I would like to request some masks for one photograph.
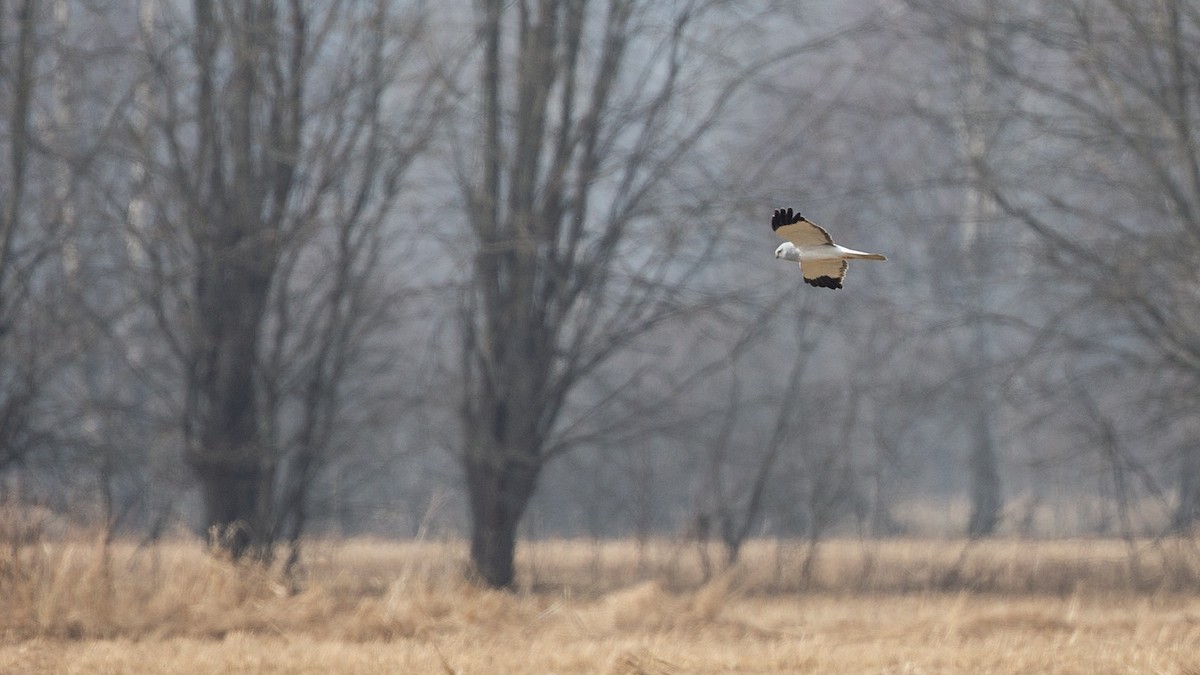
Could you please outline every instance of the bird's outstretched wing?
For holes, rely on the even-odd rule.
[[[806,283],[815,287],[824,287],[834,289],[839,289],[843,287],[843,281],[849,264],[844,260],[814,260],[812,261],[803,261],[800,265],[803,277]]]
[[[822,228],[808,220],[798,213],[794,213],[792,208],[776,209],[772,219],[772,228],[775,233],[801,248],[823,245],[830,245],[834,243],[830,235]]]

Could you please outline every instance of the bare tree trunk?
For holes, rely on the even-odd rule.
[[[205,508],[205,521],[209,528],[212,544],[228,551],[231,557],[238,559],[250,551],[252,546],[265,546],[264,500],[265,489],[269,487],[269,477],[266,471],[249,463],[239,464],[232,462],[210,462],[199,464],[193,461],[193,466],[202,485]]]
[[[490,587],[511,587],[517,528],[547,457],[545,440],[576,374],[559,371],[567,380],[554,382],[553,368],[564,366],[557,353],[561,324],[586,287],[569,278],[570,260],[575,256],[594,167],[595,118],[573,119],[575,72],[585,3],[538,2],[535,13],[525,4],[519,5],[517,55],[513,79],[517,110],[511,139],[502,122],[502,92],[510,83],[501,48],[505,3],[493,0],[480,4],[480,34],[483,44],[481,118],[482,173],[465,186],[472,209],[468,218],[483,250],[476,257],[474,286],[464,314],[463,368],[468,384],[460,410],[466,441],[462,459],[471,507],[471,557],[476,575]],[[547,130],[551,120],[550,87],[560,77],[564,78],[562,134]],[[537,168],[545,147],[554,142],[552,182],[542,189]],[[563,208],[571,187],[563,181],[577,161],[576,214],[572,224]],[[607,105],[607,90],[616,72],[603,72],[598,75],[594,116]],[[621,21],[626,9],[609,19]],[[581,133],[566,134],[573,127]]]
[[[271,455],[261,435],[259,380],[259,338],[280,242],[280,212],[272,206],[288,194],[295,149],[289,134],[268,133],[254,122],[254,109],[267,106],[276,119],[292,119],[285,111],[300,102],[287,96],[275,98],[259,83],[255,62],[260,58],[280,59],[279,45],[249,47],[256,33],[273,34],[266,9],[248,1],[237,9],[216,7],[211,0],[196,0],[193,54],[198,82],[196,107],[198,116],[195,157],[182,160],[197,164],[179,168],[195,174],[187,217],[187,228],[194,250],[194,306],[187,348],[185,431],[188,443],[187,460],[202,485],[209,534],[236,559],[246,553],[252,544],[263,545],[268,534],[264,519],[269,497]],[[259,164],[256,154],[265,149],[282,161]],[[231,53],[228,70],[222,64],[226,49]]]
[[[970,498],[971,508],[967,530],[968,536],[973,537],[991,536],[998,525],[1002,505],[999,474],[996,457],[996,445],[989,412],[982,406],[974,412],[975,416],[971,428],[972,443],[968,462],[970,478]]]
[[[270,268],[262,269],[247,254],[270,260],[274,254],[242,240],[241,232],[255,232],[256,224],[241,221],[238,213],[230,213],[228,218],[205,229],[224,229],[207,262],[201,265],[196,283],[198,299],[197,332],[189,381],[189,420],[192,442],[187,459],[201,482],[206,506],[206,523],[235,559],[246,553],[251,543],[264,543],[268,534],[265,520],[273,474],[270,453],[263,443],[257,391],[259,334],[269,288]]]
[[[1193,446],[1183,451],[1180,462],[1178,503],[1172,517],[1172,529],[1183,531],[1191,527],[1200,519],[1200,447]]]
[[[971,30],[964,39],[969,42],[966,52],[967,84],[959,120],[960,141],[964,150],[967,179],[962,228],[962,242],[966,263],[968,301],[975,311],[969,322],[971,355],[966,361],[973,364],[990,364],[995,351],[985,316],[993,304],[990,286],[995,268],[995,253],[988,220],[996,210],[987,193],[985,179],[978,167],[986,160],[989,150],[988,129],[981,127],[981,120],[987,118],[992,104],[990,92],[987,87],[987,72],[983,49],[989,38],[982,30]],[[988,391],[991,386],[986,370],[969,365],[968,394],[970,424],[968,468],[971,510],[967,527],[968,537],[992,536],[998,524],[1002,503],[997,454],[999,449],[994,427],[993,403]]]
[[[536,485],[538,466],[530,461],[507,462],[500,466],[488,466],[488,458],[477,456],[476,461],[468,460],[466,468],[472,518],[471,525],[471,556],[475,572],[484,583],[495,588],[510,588],[514,582],[514,563],[517,529]]]

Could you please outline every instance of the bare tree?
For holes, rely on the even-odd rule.
[[[458,170],[475,256],[462,311],[462,453],[472,521],[471,556],[476,574],[489,586],[511,586],[517,527],[547,461],[573,447],[564,418],[573,394],[604,364],[651,329],[692,304],[680,291],[712,241],[696,228],[705,222],[706,198],[666,203],[687,159],[716,124],[755,63],[739,66],[705,53],[701,45],[721,42],[711,35],[701,40],[697,31],[714,29],[720,9],[714,3],[688,2],[665,5],[634,0],[546,0],[515,3],[486,0],[477,5],[480,58],[476,132],[459,148],[460,156],[471,150],[478,163]],[[680,227],[691,221],[686,243]],[[691,80],[705,71],[702,88]]]
[[[146,297],[153,302],[163,334],[182,367],[182,426],[187,462],[202,484],[206,525],[235,558],[254,548],[265,553],[278,535],[295,541],[305,522],[303,501],[339,420],[341,389],[379,301],[370,298],[385,251],[383,229],[400,189],[400,179],[429,135],[432,76],[414,85],[409,103],[392,109],[384,105],[421,24],[416,14],[393,14],[387,2],[364,3],[251,0],[229,3],[195,0],[188,18],[167,10],[142,37],[150,69],[144,134],[134,139],[146,168],[145,198],[154,213],[145,231],[130,230],[146,254]]]
[[[1027,226],[1043,246],[1043,261],[1068,280],[1084,299],[1074,306],[1097,317],[1071,339],[1111,354],[1121,352],[1150,367],[1187,373],[1193,385],[1179,394],[1195,401],[1194,384],[1200,369],[1200,324],[1196,323],[1197,252],[1200,241],[1200,155],[1196,138],[1200,124],[1200,90],[1195,83],[1200,66],[1194,47],[1200,33],[1200,17],[1191,3],[1173,0],[1145,4],[1119,0],[1067,2],[1050,7],[1017,2],[1001,3],[990,16],[967,11],[952,14],[953,26],[995,37],[975,44],[975,53],[986,62],[988,75],[1010,87],[1021,122],[1008,137],[1009,151],[972,160],[995,203],[1010,217]],[[1177,527],[1187,526],[1200,511],[1200,455],[1189,450],[1179,457]]]

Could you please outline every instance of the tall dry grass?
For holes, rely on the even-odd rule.
[[[963,542],[946,540],[828,541],[818,548],[807,579],[799,573],[812,550],[800,543],[751,541],[737,566],[706,581],[697,544],[672,541],[548,541],[525,544],[519,550],[520,584],[516,594],[481,589],[465,582],[466,547],[462,542],[308,541],[300,593],[295,593],[279,569],[229,563],[208,554],[197,541],[183,540],[144,546],[97,537],[11,542],[0,553],[0,672],[192,672],[199,663],[209,672],[604,672],[613,673],[774,672],[1200,672],[1200,557],[1189,540],[1141,542],[1134,547],[1108,540]]]
[[[0,555],[0,628],[5,640],[107,638],[219,637],[235,630],[271,634],[308,634],[323,638],[366,640],[437,632],[444,624],[503,621],[512,607],[507,594],[477,589],[465,581],[466,549],[461,542],[354,540],[309,542],[298,594],[279,569],[252,564],[234,564],[207,553],[198,541],[181,540],[144,547],[126,542],[106,543],[99,538],[9,544]],[[1139,542],[1132,551],[1125,542],[1105,540],[1026,541],[996,540],[971,543],[948,540],[827,541],[815,550],[795,542],[755,541],[745,546],[739,564],[714,580],[705,579],[698,545],[667,541],[544,541],[522,545],[518,556],[519,596],[535,599],[568,598],[629,606],[627,594],[653,589],[664,597],[688,597],[699,608],[718,587],[745,597],[792,594],[862,595],[944,593],[1063,597],[1084,594],[1200,596],[1200,553],[1190,539]],[[801,573],[810,555],[816,555],[807,579]]]

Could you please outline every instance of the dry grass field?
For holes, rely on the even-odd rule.
[[[10,546],[0,557],[0,672],[126,673],[267,672],[292,673],[979,673],[1200,673],[1200,556],[1191,540],[1139,544],[1133,549],[1114,541],[992,541],[972,545],[948,540],[831,541],[822,545],[806,579],[800,574],[809,551],[803,545],[753,542],[737,567],[705,583],[697,544],[557,541],[526,544],[520,551],[521,584],[515,594],[482,590],[462,581],[466,552],[459,542],[312,541],[306,550],[303,590],[292,594],[277,573],[215,560],[193,540],[153,545],[36,542]]]

